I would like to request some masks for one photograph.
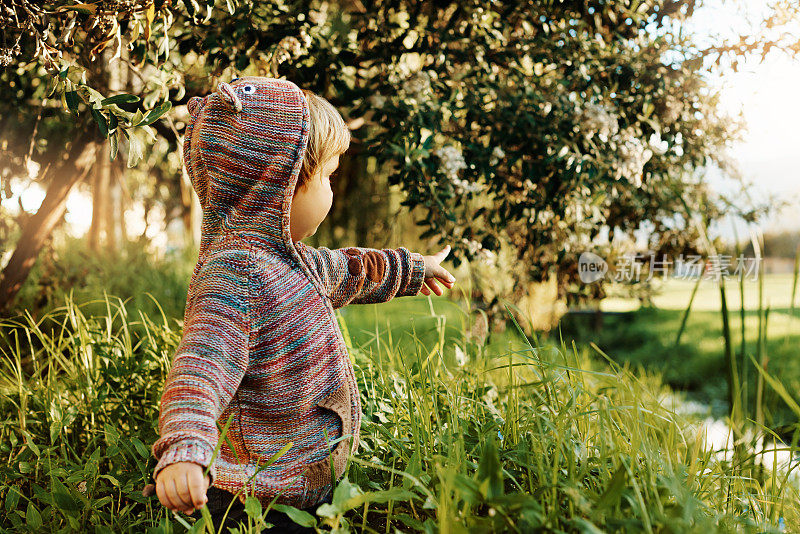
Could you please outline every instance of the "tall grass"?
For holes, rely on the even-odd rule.
[[[370,341],[355,344],[346,320],[341,323],[355,363],[364,412],[361,448],[334,492],[333,502],[319,507],[314,517],[283,507],[299,521],[314,525],[321,531],[386,533],[403,532],[779,532],[779,519],[789,526],[800,524],[799,492],[787,476],[743,476],[705,447],[702,430],[664,401],[672,395],[656,375],[636,375],[613,362],[595,346],[593,355],[566,341],[545,344],[525,335],[518,322],[527,320],[518,310],[509,308],[509,321],[520,339],[502,351],[486,346],[465,324],[451,324],[431,307],[428,317],[409,317],[403,340],[376,325]],[[163,317],[129,316],[124,301],[105,298],[106,315],[87,316],[71,301],[36,321],[29,315],[0,324],[3,344],[0,377],[0,444],[7,459],[0,471],[0,502],[5,510],[0,526],[4,531],[103,532],[211,532],[211,525],[163,509],[155,495],[143,495],[156,460],[149,456],[149,445],[155,440],[159,398],[172,355],[180,339],[180,325]],[[248,498],[253,533],[261,530],[268,507]],[[453,358],[456,344],[466,359]],[[444,331],[460,333],[455,342]]]

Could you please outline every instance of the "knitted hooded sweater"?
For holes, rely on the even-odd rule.
[[[342,477],[348,456],[357,450],[361,419],[361,406],[355,374],[333,310],[351,303],[376,303],[419,293],[424,279],[423,255],[405,249],[316,248],[291,240],[289,221],[290,208],[309,133],[309,107],[300,89],[291,81],[261,77],[244,77],[220,85],[216,92],[188,101],[191,120],[185,133],[184,154],[188,173],[203,208],[200,252],[188,289],[182,336],[165,383],[159,410],[159,437],[150,450],[158,461],[152,476],[170,464],[189,461],[208,467],[212,485],[235,493],[244,486],[265,505],[278,495],[277,502],[307,508],[324,499],[331,489],[331,455],[336,478]],[[212,465],[212,455],[228,418],[232,421]],[[288,451],[265,469],[265,461],[291,442]]]

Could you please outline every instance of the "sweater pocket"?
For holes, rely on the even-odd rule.
[[[335,447],[331,454],[321,460],[307,464],[305,476],[306,491],[310,494],[324,493],[328,486],[332,485],[331,476],[331,457],[333,461],[335,476],[337,480],[343,475],[351,447],[353,428],[350,391],[346,382],[342,382],[340,386],[318,402],[317,406],[322,409],[331,410],[340,417],[342,424],[342,431],[345,438],[336,443]]]

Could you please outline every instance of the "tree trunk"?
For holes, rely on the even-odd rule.
[[[101,221],[100,214],[101,203],[99,197],[99,192],[101,188],[101,178],[98,164],[95,166],[91,174],[90,195],[92,199],[92,215],[91,224],[87,235],[89,249],[95,253],[99,252],[100,246]]]
[[[60,162],[50,171],[53,177],[48,187],[46,195],[37,213],[29,218],[24,227],[16,247],[0,278],[0,312],[7,311],[33,266],[43,245],[66,211],[66,200],[73,187],[85,178],[93,167],[99,144],[96,138],[96,129],[88,125],[82,135],[74,141],[68,157]]]
[[[121,190],[119,201],[119,241],[123,250],[126,246],[128,241],[127,226],[125,214],[131,200],[129,191],[125,182],[125,173],[122,164],[122,158],[118,157],[112,164],[112,171],[116,181]]]
[[[107,250],[113,253],[117,252],[118,205],[119,195],[119,185],[115,178],[117,177],[112,173],[111,163],[107,156],[99,158],[102,163],[103,174],[106,186],[105,191],[106,196],[104,213],[106,236]]]
[[[113,233],[112,219],[108,216],[111,210],[110,199],[110,167],[108,158],[99,157],[94,166],[92,184],[92,224],[90,232],[90,247],[93,252],[98,253],[102,247],[109,247],[113,245]]]

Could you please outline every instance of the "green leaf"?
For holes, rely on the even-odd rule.
[[[490,499],[504,495],[502,464],[500,461],[499,454],[494,439],[487,443],[482,452],[477,471],[477,480],[480,482],[481,490],[485,498]]]
[[[118,141],[119,133],[115,132],[109,136],[109,140],[110,146],[109,155],[110,161],[115,161],[118,151]]]
[[[5,504],[5,508],[6,512],[16,509],[19,501],[20,496],[19,492],[15,486],[10,486],[6,496]]]
[[[91,108],[90,110],[94,119],[97,123],[101,134],[104,138],[108,138],[108,125],[107,121],[105,117],[99,110],[95,108]]]
[[[143,154],[143,145],[141,141],[134,132],[128,132],[129,145],[127,167],[132,168],[136,166],[141,159]]]
[[[133,126],[137,126],[144,118],[144,116],[141,110],[137,109],[136,111],[130,119],[130,125]]]
[[[38,532],[42,527],[42,519],[40,514],[34,505],[32,501],[29,501],[26,513],[26,523],[34,532]]]
[[[272,508],[285,514],[296,523],[304,527],[310,528],[311,527],[315,527],[317,523],[316,519],[309,513],[291,506],[280,504],[274,504]]]
[[[32,437],[26,432],[25,431],[26,440],[26,444],[34,454],[38,457],[40,457],[41,453],[40,449],[38,447],[35,443]]]
[[[107,474],[102,474],[97,477],[99,478],[105,478],[110,481],[111,481],[113,485],[117,487],[121,487],[120,483],[117,478],[111,475]]]
[[[54,443],[59,434],[61,429],[61,425],[60,421],[53,421],[50,425],[50,431],[49,431],[51,443]]]
[[[203,505],[201,509],[201,515],[205,525],[209,526],[210,532],[214,533],[213,521],[211,516],[210,511],[207,505]]]
[[[151,124],[171,109],[171,102],[167,101],[152,110],[146,115],[144,119],[140,124],[142,126]]]
[[[70,111],[77,114],[79,105],[79,100],[77,92],[78,91],[72,90],[65,92],[65,99],[67,104]]]
[[[574,518],[570,520],[572,525],[576,527],[577,531],[586,534],[601,534],[605,531],[598,528],[595,524],[588,520],[583,518]]]
[[[759,363],[752,354],[747,354],[755,367],[765,380],[775,391],[795,414],[796,416],[800,417],[800,406],[786,389],[784,385],[765,370]]]
[[[109,110],[109,114],[108,121],[109,132],[115,131],[118,125],[118,119],[116,115],[117,114],[115,114]]]
[[[104,97],[101,93],[89,86],[84,84],[78,86],[78,91],[84,95],[84,99],[92,104],[93,107],[99,106]]]
[[[255,520],[259,519],[262,514],[262,506],[259,500],[253,496],[249,494],[246,498],[244,506],[246,512],[249,517]]]
[[[112,445],[116,445],[119,439],[119,434],[116,429],[114,429],[109,423],[105,423],[104,427],[106,438],[108,443]]]
[[[69,490],[61,481],[54,477],[51,477],[51,486],[54,503],[62,509],[72,511],[78,511],[83,508],[82,504],[74,499]]]
[[[95,511],[99,509],[106,504],[112,501],[113,497],[109,495],[107,495],[97,500],[92,503],[92,507]]]
[[[395,487],[385,490],[365,493],[357,485],[351,484],[346,475],[337,486],[334,491],[331,504],[326,503],[317,508],[317,515],[325,517],[334,517],[347,511],[361,506],[365,503],[384,503],[390,501],[408,501],[417,497],[417,495],[401,487]]]
[[[627,471],[624,465],[621,465],[613,475],[606,489],[599,499],[595,508],[601,510],[619,501],[623,490],[627,480]]]
[[[139,101],[140,97],[132,94],[122,93],[104,99],[99,102],[103,107],[113,104],[117,104],[134,103]]]
[[[149,452],[147,448],[142,441],[135,437],[134,436],[131,440],[137,452],[144,458],[149,458]]]

